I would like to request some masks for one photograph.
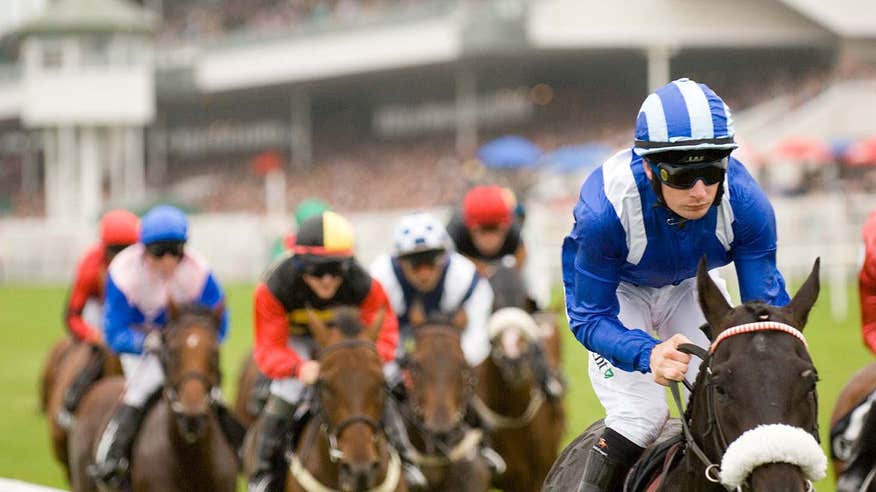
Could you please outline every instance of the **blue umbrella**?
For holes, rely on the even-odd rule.
[[[602,163],[612,151],[612,147],[602,143],[590,143],[578,145],[569,145],[560,147],[543,155],[539,162],[546,167],[548,171],[559,174],[563,174],[570,173],[589,168],[594,168]]]
[[[481,146],[477,154],[478,158],[486,167],[507,169],[526,168],[537,165],[539,158],[542,154],[542,149],[531,141],[523,137],[512,135],[497,138]]]

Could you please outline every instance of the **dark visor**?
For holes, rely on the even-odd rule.
[[[726,174],[727,164],[727,160],[723,159],[718,161],[707,162],[696,164],[673,164],[658,162],[650,162],[652,171],[660,180],[663,183],[670,187],[677,189],[691,189],[700,179],[707,186],[716,184],[721,182]]]

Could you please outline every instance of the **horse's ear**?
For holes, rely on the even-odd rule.
[[[415,301],[410,307],[408,311],[408,317],[410,324],[414,327],[418,327],[426,323],[426,315],[425,310],[423,304],[419,301]]]
[[[180,307],[174,302],[172,298],[168,297],[167,311],[168,315],[168,321],[171,321],[177,319],[181,313]]]
[[[225,312],[225,303],[223,299],[217,303],[210,311],[211,313],[211,317],[215,320],[217,328],[221,325],[222,319]]]
[[[710,332],[720,326],[720,323],[732,309],[723,294],[714,282],[708,272],[705,255],[699,263],[697,274],[697,287],[700,306],[708,323],[711,327]]]
[[[326,325],[322,318],[310,307],[306,308],[308,320],[308,327],[314,339],[320,347],[325,347],[328,343],[330,335],[330,330]]]
[[[381,306],[377,311],[375,315],[370,324],[366,327],[365,334],[366,338],[372,341],[376,341],[378,337],[386,315],[386,306]]]
[[[812,270],[810,274],[804,283],[794,296],[788,305],[783,308],[790,316],[794,320],[794,325],[797,329],[802,331],[807,321],[809,313],[818,297],[820,290],[820,280],[819,276],[820,264],[820,257],[815,260]]]
[[[467,315],[464,309],[460,307],[451,319],[451,323],[457,330],[462,331],[466,328],[468,324],[468,320]]]

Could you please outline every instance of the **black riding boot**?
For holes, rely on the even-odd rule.
[[[79,373],[65,392],[63,400],[62,406],[55,418],[58,425],[69,431],[72,422],[73,415],[82,397],[91,385],[101,377],[103,372],[104,356],[103,352],[96,346],[92,346],[92,358],[88,363]]]
[[[410,441],[406,428],[393,397],[389,397],[385,400],[383,413],[384,431],[390,443],[399,454],[403,464],[403,472],[408,489],[414,492],[426,490],[428,483],[424,474],[412,460],[413,452],[413,446]],[[390,389],[390,394],[397,394],[399,388],[395,388],[395,393]]]
[[[852,457],[846,470],[842,473],[837,482],[837,492],[855,492],[859,491],[864,481],[876,462],[876,412],[871,405],[863,425]]]
[[[547,398],[553,401],[559,400],[563,397],[565,390],[565,384],[560,374],[550,368],[544,349],[541,343],[535,343],[531,346],[534,353],[532,359],[532,364],[533,374],[540,388]]]
[[[641,454],[643,449],[611,429],[606,428],[602,436],[589,451],[587,461],[582,480],[577,492],[618,492],[622,490],[626,474]]]
[[[293,425],[293,417],[297,406],[286,402],[279,398],[272,395],[266,404],[256,446],[256,468],[253,474],[249,477],[248,492],[281,492],[284,488],[284,483],[286,464],[284,453],[289,440],[289,435]]]
[[[129,480],[130,456],[132,445],[140,425],[144,411],[137,407],[121,403],[105,428],[98,444],[95,463],[88,468],[88,473],[94,480],[108,488],[115,490],[121,489]]]

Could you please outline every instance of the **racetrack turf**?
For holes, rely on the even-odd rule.
[[[63,335],[61,317],[66,291],[64,287],[49,287],[0,285],[0,424],[0,477],[8,477],[62,488],[67,486],[60,468],[50,455],[46,418],[38,413],[37,382],[44,359],[51,345]],[[849,287],[849,316],[842,323],[831,320],[828,292],[823,292],[805,331],[821,380],[818,386],[819,391],[821,432],[823,438],[827,436],[829,415],[841,387],[854,372],[873,359],[861,343],[856,290]],[[564,369],[571,386],[566,401],[568,416],[566,443],[604,413],[589,385],[586,367],[586,352],[564,328]],[[222,351],[225,398],[232,401],[241,359],[252,343],[252,285],[234,285],[227,288],[228,303],[232,317],[231,334]],[[832,476],[816,485],[819,491],[833,491]]]

